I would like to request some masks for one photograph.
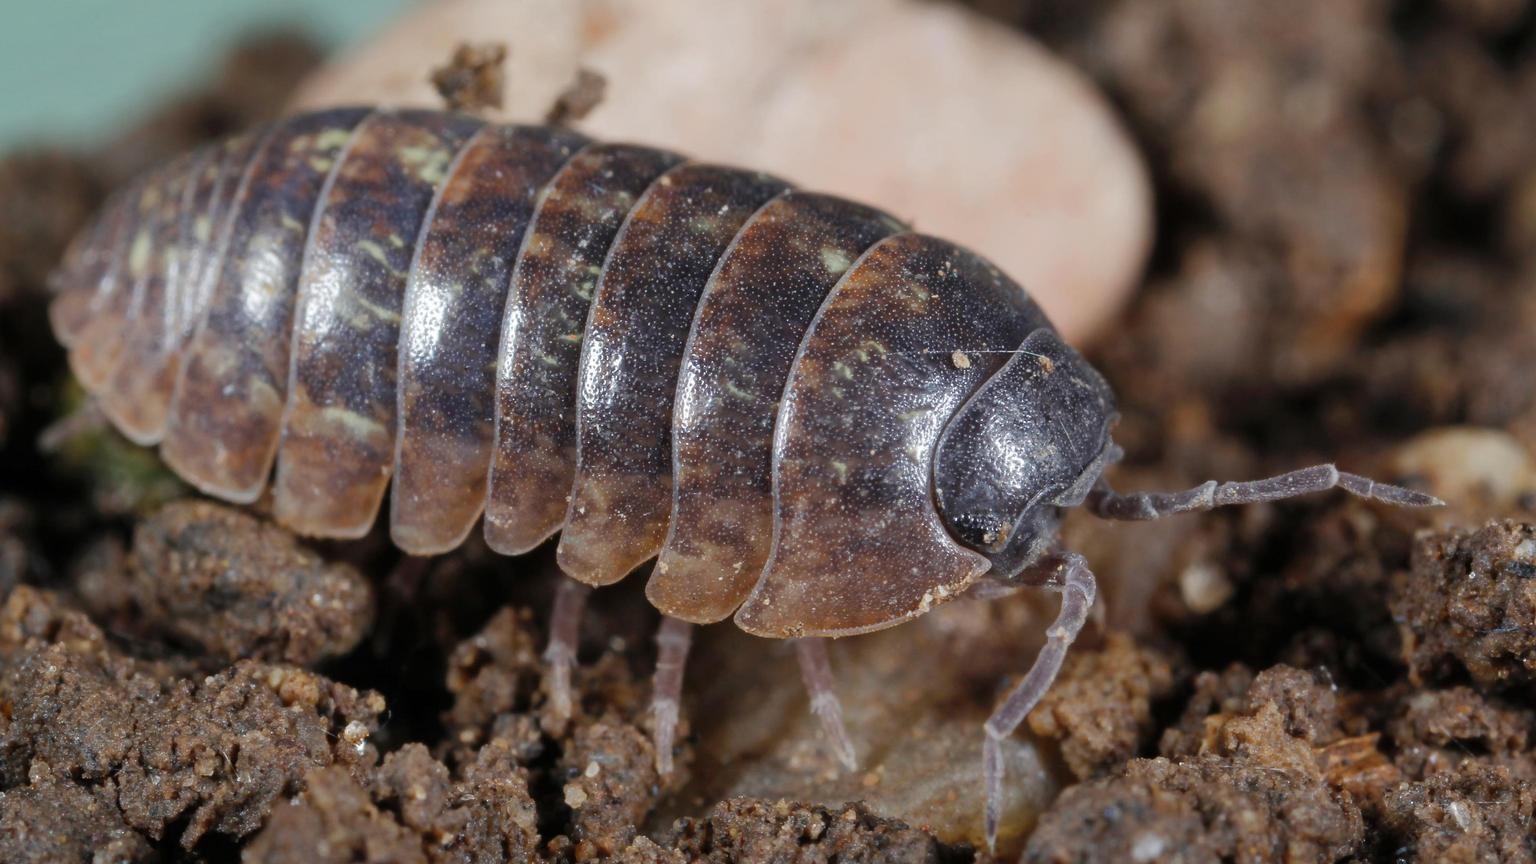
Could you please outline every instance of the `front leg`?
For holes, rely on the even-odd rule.
[[[1083,557],[1077,553],[1065,552],[1040,561],[1024,574],[1025,578],[1061,593],[1061,605],[1056,619],[1047,631],[1046,640],[1029,671],[993,713],[985,725],[984,754],[984,778],[986,794],[985,828],[989,849],[994,850],[1000,815],[1004,770],[1000,742],[1013,733],[1049,689],[1060,669],[1067,650],[1083,627],[1096,596],[1096,583]]]

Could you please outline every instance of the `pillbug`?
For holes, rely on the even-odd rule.
[[[1046,691],[1095,599],[1094,581],[1080,556],[1056,545],[1060,510],[1082,504],[1104,518],[1139,519],[1339,488],[1396,505],[1426,506],[1435,498],[1320,466],[1250,483],[1205,484],[1182,493],[1117,495],[1100,476],[1120,453],[1111,440],[1115,398],[1101,375],[1061,338],[1026,292],[982,258],[867,206],[796,189],[769,175],[696,162],[663,150],[593,142],[569,129],[497,125],[449,113],[348,108],[303,114],[193,153],[123,189],[73,244],[59,270],[50,318],[76,375],[116,426],[209,496],[250,503],[271,483],[276,520],[305,535],[354,538],[369,530],[388,490],[391,539],[408,554],[429,555],[454,549],[479,521],[493,551],[519,555],[560,532],[557,560],[564,573],[548,644],[556,703],[569,698],[567,678],[585,587],[610,584],[655,558],[645,593],[663,615],[654,701],[659,768],[668,770],[690,625],[726,619],[761,637],[796,638],[806,683],[839,756],[852,763],[819,637],[867,633],[914,617],[984,581],[1059,590],[1062,608],[1034,665],[985,725],[988,839],[995,835],[1003,770],[998,747]]]

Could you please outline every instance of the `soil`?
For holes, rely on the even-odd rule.
[[[1140,525],[1109,525],[1072,513],[1063,536],[1098,573],[1104,602],[1049,697],[1010,745],[1010,807],[999,857],[1039,861],[1536,861],[1536,391],[1529,386],[1536,334],[1536,8],[1524,0],[1092,0],[977,0],[983,12],[1035,34],[1092,75],[1115,102],[1155,172],[1160,230],[1146,289],[1089,352],[1119,393],[1126,461],[1111,477],[1123,489],[1255,476],[1319,461],[1440,493],[1451,505],[1435,512],[1402,512],[1334,495]],[[47,275],[70,236],[110,189],[169,154],[272,115],[320,53],[298,36],[269,33],[239,47],[213,81],[90,151],[31,148],[0,159],[0,853],[4,861],[975,861],[980,718],[1031,656],[1052,604],[1033,596],[959,600],[897,631],[838,641],[832,658],[864,769],[846,776],[819,745],[783,647],[711,627],[697,641],[673,778],[656,775],[647,708],[655,617],[634,580],[596,594],[583,630],[573,717],[549,710],[540,656],[555,577],[549,549],[508,561],[477,543],[432,561],[402,559],[381,533],[353,543],[301,543],[251,510],[198,502],[148,454],[78,413],[44,455],[38,437],[80,402],[46,327]]]

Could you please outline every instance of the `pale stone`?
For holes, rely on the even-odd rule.
[[[537,122],[582,65],[607,77],[607,97],[578,127],[596,137],[672,147],[698,158],[769,171],[800,185],[881,206],[921,230],[960,242],[990,258],[1033,293],[1069,338],[1081,339],[1109,320],[1139,280],[1153,228],[1147,170],[1103,98],[1084,76],[1025,37],[955,6],[908,0],[795,0],[699,3],[694,0],[437,0],[411,12],[372,41],[331,64],[301,90],[297,107],[363,103],[439,107],[427,77],[462,42],[502,41],[508,45],[507,106],[497,119]]]
[[[1480,503],[1501,508],[1513,506],[1521,496],[1536,491],[1536,463],[1519,441],[1503,430],[1479,427],[1459,426],[1433,429],[1419,434],[1396,449],[1389,461],[1394,476],[1420,479],[1423,489],[1456,507]]]

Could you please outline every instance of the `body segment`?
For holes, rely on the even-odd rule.
[[[265,488],[276,453],[289,379],[289,345],[301,263],[312,217],[325,180],[368,111],[355,109],[306,115],[280,127],[253,166],[221,256],[210,240],[198,241],[203,192],[195,191],[185,218],[195,226],[187,246],[187,278],[192,286],[207,282],[206,292],[189,292],[191,338],[174,389],[162,455],[172,467],[206,493],[237,501],[253,501]]]
[[[1021,289],[984,261],[948,243],[918,234],[901,234],[880,242],[858,261],[812,322],[795,360],[780,409],[774,447],[775,511],[773,551],[762,577],[735,620],[747,631],[769,636],[834,635],[872,630],[914,616],[962,591],[988,570],[986,559],[953,541],[932,502],[931,456],[938,437],[954,410],[994,372],[1025,334],[1048,325],[1042,313]]]
[[[417,238],[438,185],[446,179],[455,156],[481,124],[468,118],[426,112],[378,113],[367,118],[330,174],[311,225],[300,277],[290,352],[288,394],[277,457],[274,504],[279,519],[306,534],[357,538],[371,527],[392,473],[397,401],[397,354],[403,298]]]
[[[778,197],[754,214],[737,235],[699,300],[677,383],[672,424],[672,513],[666,540],[646,589],[650,600],[667,614],[704,624],[730,616],[756,584],[771,547],[773,516],[773,433],[780,400],[796,351],[820,306],[866,249],[882,238],[904,229],[897,221],[879,211],[833,197],[795,191]]]
[[[592,145],[573,158],[542,193],[534,220],[518,257],[502,322],[496,374],[496,429],[485,522],[486,541],[495,551],[520,555],[547,539],[564,525],[577,461],[576,400],[585,327],[607,253],[636,202],[659,176],[683,160],[674,153],[624,145]]]
[[[457,547],[474,526],[484,506],[494,434],[498,337],[512,271],[541,189],[587,140],[572,133],[534,128],[485,126],[460,153],[425,220],[410,271],[402,313],[399,358],[399,418],[396,431],[395,470],[390,511],[392,540],[411,554],[433,554]]]
[[[683,165],[662,175],[641,198],[609,251],[585,328],[577,397],[578,449],[576,476],[558,555],[563,571],[594,586],[616,582],[660,551],[671,509],[671,421],[678,369],[697,302],[720,258],[751,213],[788,187],[765,175],[706,165]]]

